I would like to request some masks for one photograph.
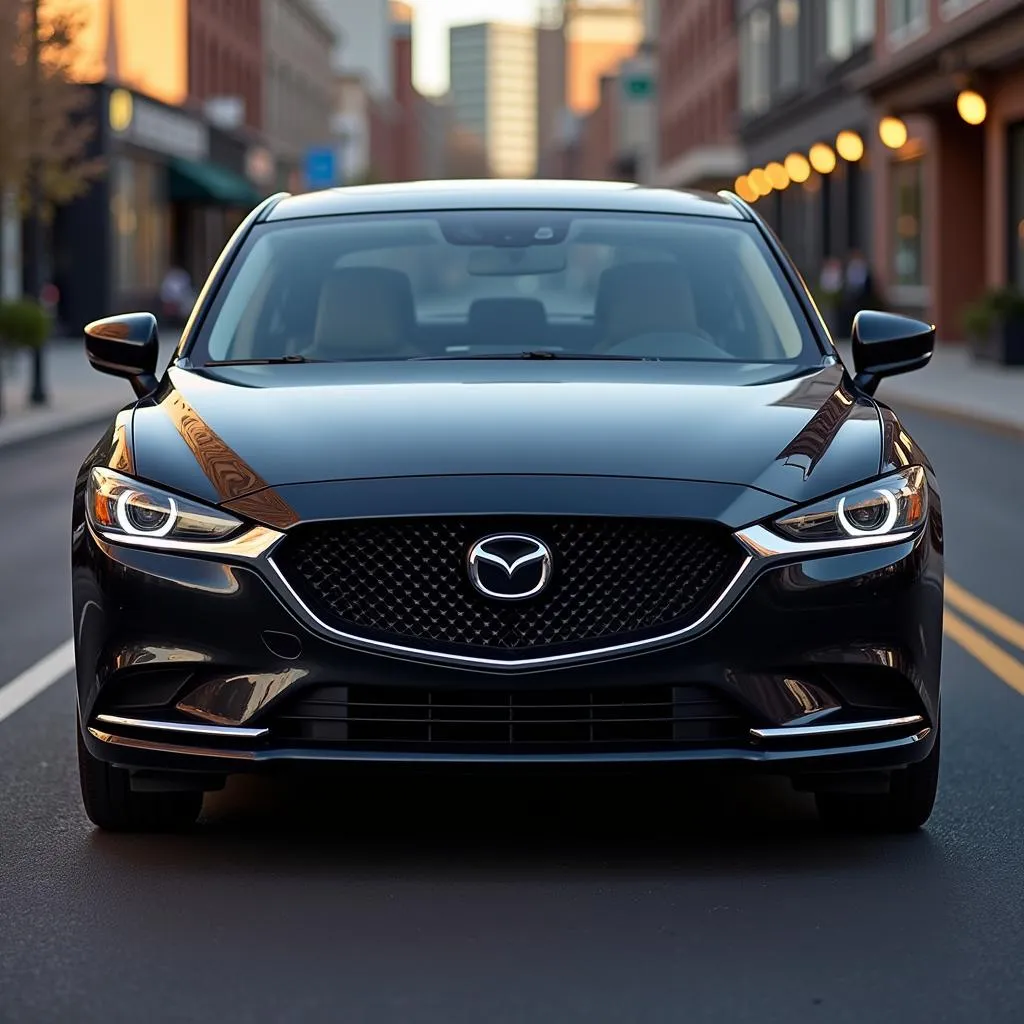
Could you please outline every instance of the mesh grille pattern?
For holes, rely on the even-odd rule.
[[[320,618],[333,627],[451,646],[513,650],[595,641],[693,622],[720,594],[743,562],[741,549],[724,529],[692,522],[609,518],[519,518],[513,521],[424,517],[413,519],[346,520],[298,527],[285,542],[275,560],[295,590]],[[467,554],[472,544],[493,532],[515,532],[537,537],[550,547],[554,561],[550,583],[538,597],[519,603],[484,598],[468,581]]]
[[[715,744],[732,745],[745,740],[746,725],[735,709],[716,694],[698,686],[655,686],[560,690],[431,690],[403,687],[335,686],[321,686],[292,700],[273,716],[271,728],[276,740],[386,749],[450,748],[571,750],[578,749],[642,749]]]

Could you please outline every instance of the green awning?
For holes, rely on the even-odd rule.
[[[174,157],[169,166],[169,198],[173,201],[202,203],[229,206],[251,207],[259,203],[262,197],[246,179],[236,173],[210,163],[200,163]]]

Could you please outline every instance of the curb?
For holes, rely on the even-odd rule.
[[[1024,425],[1007,421],[998,417],[954,407],[926,399],[896,395],[889,396],[879,395],[877,399],[892,408],[898,413],[902,410],[910,410],[950,422],[974,428],[1016,440],[1024,440]]]
[[[34,422],[31,416],[16,422],[8,428],[2,419],[0,422],[0,451],[9,448],[42,439],[58,436],[91,426],[99,427],[112,419],[120,406],[113,404],[108,408],[83,410],[47,417],[43,420]]]

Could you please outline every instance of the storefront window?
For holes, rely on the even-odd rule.
[[[1009,222],[1010,240],[1009,253],[1010,257],[1009,280],[1024,291],[1024,121],[1011,127],[1010,131]]]
[[[799,35],[800,31],[800,0],[777,0],[777,21],[779,38],[778,49],[778,82],[780,90],[794,89],[800,82],[801,76]]]
[[[888,18],[887,25],[890,44],[899,44],[919,35],[928,28],[929,18],[929,0],[888,0],[887,10]]]
[[[740,42],[740,88],[742,109],[745,114],[757,114],[768,108],[770,97],[770,86],[771,16],[765,7],[757,7],[740,24],[739,32]]]
[[[855,48],[865,45],[873,40],[875,31],[875,0],[827,0],[826,13],[826,48],[829,56],[833,61],[840,62],[848,58]]]
[[[895,282],[900,285],[924,285],[922,230],[923,182],[923,166],[920,158],[899,163],[893,166],[892,182],[893,190],[894,230],[893,269]]]
[[[113,241],[113,294],[120,297],[145,297],[157,292],[167,268],[169,252],[169,229],[165,182],[166,172],[163,166],[129,157],[117,157],[111,163],[111,222]]]

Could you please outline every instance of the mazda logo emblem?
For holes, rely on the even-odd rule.
[[[540,594],[549,582],[552,566],[551,550],[542,541],[530,536],[514,534],[496,534],[481,539],[470,548],[468,559],[469,578],[473,586],[484,596],[501,600],[524,600]]]

